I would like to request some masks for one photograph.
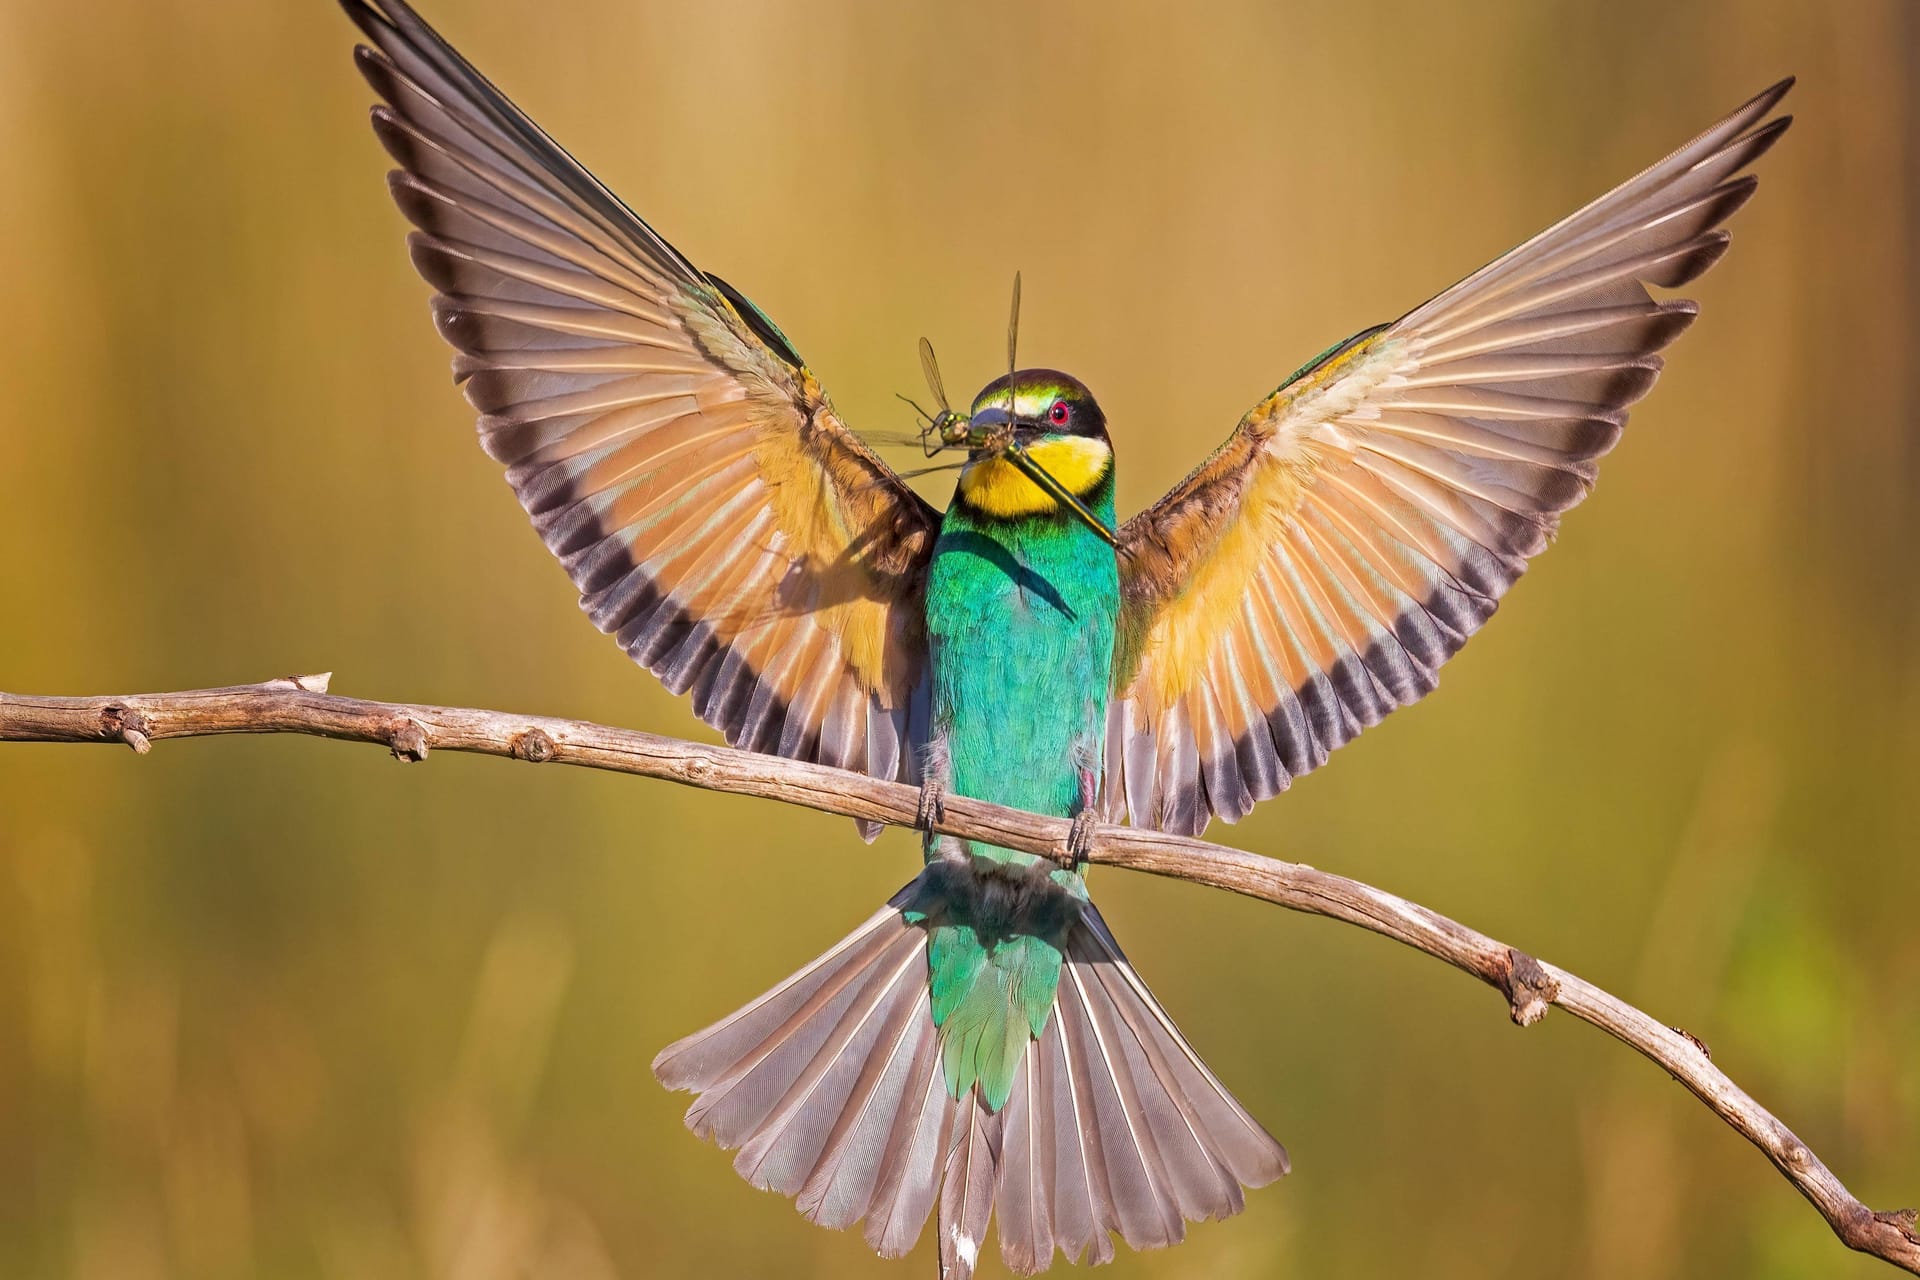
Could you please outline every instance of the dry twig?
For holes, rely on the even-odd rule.
[[[624,772],[902,826],[914,825],[918,797],[915,788],[833,768],[577,721],[473,709],[365,701],[330,695],[324,675],[286,678],[262,684],[173,693],[83,698],[26,697],[0,693],[0,741],[122,742],[144,755],[156,740],[233,733],[295,733],[382,744],[403,760],[425,760],[430,750],[464,751]],[[1845,1245],[1920,1275],[1920,1233],[1914,1209],[1874,1213],[1854,1197],[1803,1142],[1714,1065],[1701,1042],[1575,976],[1416,904],[1350,878],[1202,841],[1129,827],[1100,827],[1089,860],[1221,888],[1292,909],[1346,921],[1444,960],[1501,991],[1515,1023],[1531,1026],[1554,1005],[1599,1028],[1659,1065],[1764,1154],[1820,1213]],[[952,795],[947,798],[939,831],[1054,857],[1063,852],[1071,823]]]

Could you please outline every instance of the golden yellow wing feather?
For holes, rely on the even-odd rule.
[[[434,315],[479,418],[479,433],[546,543],[570,573],[590,618],[736,744],[908,780],[918,777],[916,699],[924,657],[922,589],[937,516],[843,426],[784,336],[739,293],[693,266],[597,182],[399,0],[342,0],[373,46],[358,49],[359,66],[385,103],[373,109],[376,133],[401,167],[389,179],[397,204],[418,229],[410,239],[415,265],[435,288]]]
[[[1618,440],[1629,405],[1648,391],[1662,366],[1657,353],[1694,319],[1692,302],[1652,300],[1647,286],[1676,287],[1696,278],[1722,256],[1729,237],[1719,226],[1751,196],[1757,180],[1740,174],[1786,129],[1790,118],[1766,119],[1792,82],[1769,89],[1660,163],[1396,322],[1341,344],[1250,411],[1215,456],[1120,532],[1123,602],[1105,781],[1109,817],[1194,834],[1215,814],[1233,822],[1384,715],[1433,689],[1439,666],[1465,643],[1595,480],[1596,460]]]

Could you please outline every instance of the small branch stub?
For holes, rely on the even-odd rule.
[[[390,727],[388,743],[392,756],[404,762],[421,762],[427,759],[430,749],[426,731],[420,723],[409,718],[395,719]]]
[[[151,750],[151,726],[146,716],[136,709],[118,705],[109,705],[101,710],[99,718],[103,734],[110,737],[115,737],[126,743],[136,754],[145,755]]]
[[[1559,984],[1534,957],[1510,947],[1507,951],[1507,965],[1502,987],[1509,1000],[1510,1015],[1514,1023],[1522,1027],[1532,1026],[1546,1016],[1551,1003],[1559,996]]]

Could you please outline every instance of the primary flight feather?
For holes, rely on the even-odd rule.
[[[1791,83],[1777,84],[1647,171],[1393,323],[1339,343],[1250,410],[1219,450],[1157,504],[1114,529],[1114,457],[1105,415],[1084,384],[1057,370],[1017,369],[987,385],[949,435],[971,449],[947,511],[933,510],[843,424],[792,342],[737,289],[686,261],[399,0],[340,0],[369,42],[355,56],[378,95],[373,126],[399,167],[389,179],[486,447],[578,591],[587,615],[736,745],[921,784],[928,813],[950,792],[1074,818],[1077,843],[1097,814],[1187,834],[1242,816],[1390,710],[1421,698],[1580,498],[1695,307],[1648,293],[1692,282],[1724,253],[1724,223],[1754,192],[1747,168],[1789,124],[1769,116]],[[970,1275],[994,1214],[1004,1261],[1023,1275],[1068,1258],[1109,1259],[1115,1233],[1137,1248],[1177,1242],[1189,1221],[1228,1216],[1287,1168],[1285,1153],[1203,1064],[1128,963],[1087,896],[1081,868],[955,838],[928,837],[923,872],[849,937],[749,1006],[662,1052],[654,1067],[664,1083],[696,1092],[688,1126],[738,1153],[738,1171],[829,1227],[861,1224],[878,1252],[904,1254],[937,1208],[944,1272]]]

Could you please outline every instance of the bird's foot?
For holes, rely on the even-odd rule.
[[[920,789],[915,820],[916,828],[932,836],[935,824],[945,818],[945,784],[935,777],[928,776],[923,778]]]
[[[1077,870],[1086,863],[1091,853],[1095,831],[1099,824],[1099,814],[1091,809],[1084,809],[1072,819],[1064,853],[1055,857],[1066,870]]]

